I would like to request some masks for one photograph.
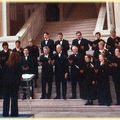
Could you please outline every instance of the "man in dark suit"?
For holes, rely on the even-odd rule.
[[[44,46],[48,46],[50,50],[50,54],[53,54],[54,48],[54,42],[51,38],[50,40],[49,33],[47,32],[45,32],[43,38],[44,36],[44,39],[41,43],[41,53],[43,53],[43,48]]]
[[[107,39],[107,43],[106,47],[110,53],[111,52],[113,55],[114,53],[115,48],[119,45],[120,41],[120,37],[117,36],[116,33],[115,29],[112,29],[110,33],[111,33],[110,37]]]
[[[35,44],[34,46],[33,40],[29,40],[29,45],[27,47],[29,51],[29,55],[33,57],[34,57],[35,61],[36,61],[35,66],[35,76],[36,74],[35,83],[35,87],[37,87],[38,71],[38,64],[39,50],[38,48]]]
[[[76,86],[77,88],[77,82],[79,84],[80,94],[81,92],[80,96],[82,99],[84,95],[83,86],[81,85],[84,77],[83,76],[84,65],[85,65],[83,56],[80,54],[78,54],[78,47],[74,46],[72,48],[73,54],[69,56],[69,61],[71,66],[70,75],[72,90],[72,95],[71,99],[76,99],[77,97],[76,88],[77,90]]]
[[[15,43],[15,49],[14,47],[13,52],[18,52],[22,58],[23,54],[23,48],[21,47],[21,43],[18,39]]]
[[[22,73],[25,74],[35,74],[35,65],[36,61],[34,57],[30,56],[29,53],[28,48],[24,48],[24,52],[23,50],[24,56],[22,58],[21,63],[22,69]],[[26,97],[26,92],[24,89],[23,99],[27,98]],[[32,99],[33,97],[33,81],[31,81],[32,85]]]
[[[40,56],[40,63],[42,66],[42,71],[41,75],[43,75],[41,77],[42,91],[41,99],[50,99],[51,97],[52,88],[53,76],[53,56],[49,54],[49,49],[46,45],[44,48],[43,46],[43,55]],[[48,91],[46,90],[47,88],[47,83],[48,85]]]
[[[56,47],[59,43],[62,47],[62,53],[67,56],[68,56],[69,44],[67,40],[63,39],[63,34],[62,33],[58,33],[57,35],[58,39],[55,43],[55,50],[56,52]]]
[[[3,49],[0,53],[1,64],[2,66],[3,67],[8,59],[10,54],[12,51],[13,50],[9,49],[9,46],[7,42],[4,42],[2,45]]]
[[[101,39],[101,33],[100,32],[96,32],[95,35],[96,38],[95,39],[92,43],[92,50],[98,50],[99,48],[98,47],[98,43],[101,41],[105,42],[103,41],[105,40]]]
[[[85,40],[82,36],[82,34],[79,30],[78,32],[77,30],[76,35],[77,38],[72,41],[72,46],[77,46],[78,48],[78,54],[81,54],[84,58],[84,55],[87,53],[85,52],[89,50],[89,47],[90,41],[86,39]]]
[[[69,67],[69,63],[67,58],[62,52],[62,47],[61,45],[57,45],[56,48],[56,52],[57,52],[54,57],[55,72],[55,76],[56,90],[56,95],[55,99],[61,99],[61,84],[62,86],[62,98],[65,99],[66,99],[67,86],[67,82]]]

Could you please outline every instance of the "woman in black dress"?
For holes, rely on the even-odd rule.
[[[100,54],[99,57],[99,63],[97,67],[98,71],[97,83],[98,91],[98,99],[99,105],[105,105],[109,106],[112,102],[111,93],[110,94],[110,89],[109,76],[108,78],[109,72],[109,67],[108,62],[107,62],[104,54]]]
[[[10,101],[11,99],[11,116],[13,117],[17,117],[18,115],[18,93],[20,81],[22,75],[21,72],[20,59],[20,55],[16,52],[12,52],[9,57],[8,60],[5,65],[3,69],[3,115],[4,117],[8,117],[9,115]]]

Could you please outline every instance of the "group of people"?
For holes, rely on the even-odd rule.
[[[73,40],[70,48],[70,46],[68,41],[64,39],[62,33],[57,33],[58,41],[51,40],[48,32],[43,33],[44,40],[41,41],[41,52],[39,52],[39,48],[35,45],[34,45],[32,40],[30,40],[28,46],[23,49],[19,40],[15,41],[15,49],[11,50],[7,42],[2,43],[3,50],[0,53],[0,70],[1,84],[0,88],[2,92],[0,94],[4,97],[3,108],[3,116],[9,116],[9,111],[10,99],[11,97],[11,116],[18,116],[18,92],[22,74],[35,74],[35,87],[37,87],[38,71],[38,65],[42,65],[41,72],[41,90],[42,94],[40,98],[43,99],[51,99],[52,93],[52,85],[55,78],[56,93],[56,97],[53,99],[67,99],[67,83],[71,81],[71,91],[72,95],[70,99],[77,99],[77,83],[79,86],[79,98],[87,100],[86,105],[93,105],[93,100],[98,99],[99,105],[111,105],[112,101],[110,87],[109,76],[111,75],[114,83],[117,100],[117,105],[120,105],[120,76],[119,71],[120,73],[120,38],[116,36],[116,31],[112,30],[108,39],[107,42],[101,39],[101,35],[99,31],[95,35],[96,39],[93,41],[88,40],[82,37],[82,33],[79,31],[76,32],[76,39]],[[94,51],[92,55],[86,53],[90,48]],[[71,48],[72,53],[69,56],[68,52]],[[23,99],[26,99],[26,94],[23,94]],[[32,91],[32,98],[34,98],[34,94]]]
[[[77,94],[77,83],[79,86],[79,98],[87,100],[86,104],[84,105],[93,105],[93,100],[98,99],[99,106],[100,105],[108,105],[108,106],[112,104],[112,101],[110,87],[110,76],[112,76],[112,79],[114,83],[117,101],[116,105],[120,105],[120,89],[119,85],[120,85],[119,81],[120,77],[119,73],[120,69],[120,38],[116,36],[116,32],[115,30],[111,30],[110,35],[106,43],[102,38],[101,40],[101,35],[99,31],[95,35],[96,39],[93,41],[88,40],[82,37],[82,33],[79,31],[76,32],[76,38],[72,42],[71,48],[70,49],[68,41],[63,38],[63,34],[59,33],[57,34],[58,40],[54,42],[49,36],[49,33],[45,32],[44,35],[44,39],[41,43],[41,51],[42,55],[40,56],[39,63],[42,67],[41,81],[42,87],[42,94],[41,99],[49,99],[51,98],[52,88],[53,78],[55,75],[56,97],[53,99],[67,99],[66,95],[67,93],[67,83],[71,81],[71,91],[72,95],[69,99],[75,99],[78,97]],[[93,55],[89,54],[86,54],[89,49],[93,49]],[[68,55],[68,50],[72,49],[72,54]],[[48,88],[47,90],[47,86],[48,84]]]

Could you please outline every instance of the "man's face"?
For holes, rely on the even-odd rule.
[[[82,38],[82,34],[81,33],[77,33],[76,36],[77,39],[81,39]]]
[[[24,55],[28,55],[29,53],[28,49],[24,49]]]
[[[8,45],[4,45],[3,48],[3,49],[8,50]]]
[[[29,46],[32,46],[33,44],[33,42],[31,41],[29,41]]]
[[[17,42],[16,45],[17,49],[18,48],[20,47],[20,43]]]
[[[97,34],[95,35],[96,39],[100,39],[101,35]]]
[[[104,49],[105,44],[103,42],[99,42],[98,46],[100,50],[101,49]]]
[[[47,55],[49,53],[49,49],[44,48],[43,51],[43,53]]]
[[[43,39],[49,39],[49,35],[45,33],[43,37],[45,38]]]
[[[72,46],[72,50],[74,54],[78,53],[78,48],[74,46],[73,48]]]
[[[111,35],[112,37],[116,37],[116,32],[112,32]]]
[[[56,52],[59,53],[62,51],[62,47],[60,46],[56,46]]]
[[[58,35],[58,39],[61,40],[63,39],[63,35]]]

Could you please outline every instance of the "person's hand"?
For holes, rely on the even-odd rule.
[[[68,77],[68,73],[65,73],[65,76],[64,76],[66,80]]]

